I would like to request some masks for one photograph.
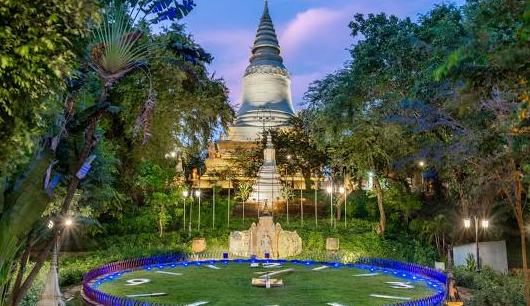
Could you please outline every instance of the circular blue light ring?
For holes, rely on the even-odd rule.
[[[149,270],[170,267],[196,265],[221,263],[226,265],[231,262],[240,263],[287,263],[305,265],[324,265],[336,268],[345,267],[356,268],[373,272],[379,271],[385,274],[392,274],[396,277],[417,282],[421,281],[425,283],[438,294],[418,300],[398,303],[387,306],[406,306],[413,305],[430,306],[439,305],[445,298],[445,282],[446,276],[442,273],[430,268],[412,264],[383,259],[365,258],[360,258],[357,263],[327,262],[322,261],[300,260],[244,259],[233,259],[188,261],[189,256],[185,254],[175,254],[135,259],[117,262],[105,265],[90,271],[83,277],[83,294],[85,298],[106,306],[154,306],[158,304],[147,302],[142,302],[110,295],[97,290],[99,286],[105,282],[113,281],[130,272],[141,269]]]

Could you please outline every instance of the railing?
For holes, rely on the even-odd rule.
[[[134,270],[153,265],[164,265],[181,262],[190,261],[204,261],[219,260],[224,255],[221,253],[205,254],[184,254],[166,255],[126,260],[108,264],[90,271],[83,277],[82,288],[83,297],[89,304],[100,306],[180,306],[178,305],[139,301],[107,294],[98,290],[94,285],[102,277],[129,270]],[[336,265],[363,265],[409,273],[415,275],[420,275],[439,283],[433,286],[438,286],[437,294],[418,300],[383,305],[386,306],[436,306],[441,305],[444,299],[445,295],[443,288],[447,277],[442,273],[434,269],[418,265],[383,259],[367,258],[359,258],[354,261],[346,263],[342,262],[287,260],[280,260],[280,262],[302,263]],[[236,260],[239,261],[252,261],[248,259]],[[277,260],[269,260],[273,262]]]

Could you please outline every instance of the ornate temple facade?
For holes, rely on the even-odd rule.
[[[234,152],[238,149],[246,150],[255,148],[257,142],[267,130],[289,128],[289,121],[295,114],[292,99],[290,74],[284,65],[280,47],[272,19],[270,15],[267,0],[265,5],[254,42],[248,66],[244,72],[240,107],[236,113],[236,120],[229,128],[227,137],[215,142],[210,143],[208,149],[208,157],[205,162],[207,171],[204,175],[193,174],[194,188],[210,188],[214,183],[228,189],[230,182],[218,178],[214,173],[219,172],[233,166],[233,161]],[[296,176],[287,178],[295,184],[302,184],[304,178]],[[254,179],[241,176],[234,178],[240,181]],[[278,186],[273,188],[278,192]],[[275,177],[275,181],[280,179]]]

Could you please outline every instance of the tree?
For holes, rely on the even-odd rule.
[[[136,20],[129,15],[128,7],[120,4],[114,4],[106,13],[101,24],[93,32],[95,38],[90,50],[90,60],[88,64],[99,78],[102,89],[98,99],[88,107],[76,112],[75,108],[77,100],[76,92],[66,99],[63,123],[57,136],[53,137],[52,146],[55,150],[58,144],[64,142],[70,144],[72,149],[67,159],[70,163],[66,176],[69,180],[69,185],[61,209],[61,214],[66,215],[80,182],[86,175],[95,156],[91,155],[101,137],[96,131],[99,122],[106,113],[118,110],[108,102],[108,92],[122,76],[144,64],[148,47],[139,43],[142,31],[133,29]],[[194,5],[192,1],[186,1],[185,5],[181,5],[176,1],[160,3],[154,0],[134,3],[133,10],[145,13],[141,21],[147,21],[146,16],[155,16],[148,22],[155,23],[165,19],[175,20],[181,18],[191,11]],[[11,304],[15,305],[19,304],[47,257],[60,233],[57,231],[54,238],[49,241],[37,260],[36,265],[17,291],[11,298]],[[143,131],[147,131],[145,124],[149,124],[149,111],[154,105],[154,94],[149,92],[146,105],[147,111],[142,114]],[[41,206],[34,210],[35,215],[46,207],[47,201],[43,200],[32,203],[34,207]],[[23,228],[34,222],[36,218],[28,218],[26,222],[21,223],[19,227]],[[2,218],[17,219],[9,212],[2,214]],[[64,131],[74,131],[67,137],[63,140]],[[10,268],[2,262],[0,266],[4,275],[4,268]],[[20,209],[28,206],[16,206],[16,210],[20,214]],[[10,261],[14,252],[5,257]],[[34,175],[44,175],[39,172]],[[78,146],[79,139],[82,145]]]
[[[38,154],[40,135],[52,124],[45,118],[59,109],[61,92],[66,88],[66,77],[71,77],[78,62],[78,47],[86,38],[90,32],[89,21],[97,16],[96,2],[91,0],[69,0],[23,1],[2,1],[0,13],[0,35],[2,42],[0,49],[0,137],[3,148],[0,153],[0,176],[8,176],[20,171],[19,166],[28,163],[37,152]]]
[[[303,111],[291,119],[291,125],[288,129],[272,130],[272,140],[277,153],[277,164],[282,168],[294,175],[299,169],[305,180],[306,189],[309,190],[312,184],[311,179],[312,175],[317,175],[321,168],[327,161],[327,156],[324,149],[319,148],[309,128],[309,117],[307,112]],[[291,160],[287,160],[287,156],[291,156]]]
[[[252,190],[252,186],[250,183],[246,182],[240,182],[237,186],[237,190],[235,196],[236,200],[240,201],[242,203],[243,209],[243,220],[245,217],[245,204],[248,200],[251,194]]]

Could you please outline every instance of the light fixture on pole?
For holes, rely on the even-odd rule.
[[[331,184],[331,186],[326,187],[326,190],[330,196],[330,226],[333,226],[333,188]],[[330,183],[332,184],[332,182]]]
[[[198,210],[199,208],[198,215],[198,230],[200,230],[201,222],[201,192],[200,190],[196,190],[195,193],[195,195],[198,199]]]
[[[183,194],[183,207],[184,211],[183,216],[183,228],[185,231],[186,225],[186,201],[189,194],[188,190],[184,190],[182,196]]]
[[[301,224],[302,228],[304,224],[304,219],[303,202],[303,191],[302,186],[303,182],[301,182],[300,185],[300,206]],[[302,171],[299,172],[302,174]]]
[[[318,216],[317,199],[318,181],[318,177],[315,181],[314,190],[314,202],[315,220],[315,227],[318,228]]]
[[[346,191],[344,186],[342,186],[339,188],[339,192],[343,197],[344,195],[344,222],[346,228],[347,226],[347,215],[346,198]]]
[[[478,239],[479,235],[479,218],[475,216],[472,218],[474,219],[475,229],[475,233],[476,263],[476,272],[480,271],[481,268],[479,248],[479,243]],[[464,219],[464,227],[467,229],[471,228],[471,222],[472,224],[471,218],[468,217]],[[489,220],[487,219],[483,219],[480,223],[481,226],[484,230],[489,228]]]

